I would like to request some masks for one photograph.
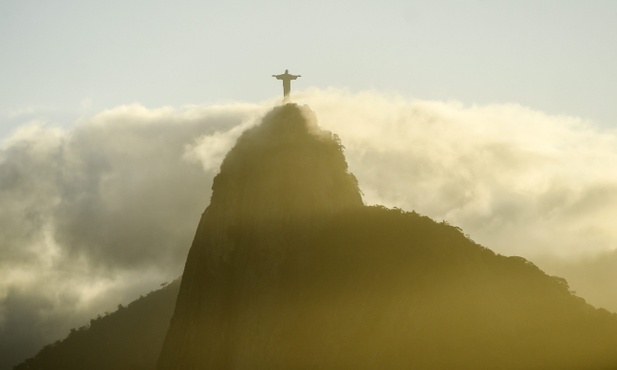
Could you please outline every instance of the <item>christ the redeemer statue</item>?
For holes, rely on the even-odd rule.
[[[289,97],[291,88],[291,80],[295,80],[302,75],[293,75],[289,74],[287,69],[286,69],[284,74],[276,75],[272,75],[272,77],[274,77],[278,80],[283,80],[284,99],[286,99]]]

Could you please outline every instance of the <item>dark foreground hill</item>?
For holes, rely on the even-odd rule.
[[[310,110],[289,103],[270,112],[260,125],[244,133],[227,156],[213,185],[213,197],[201,220],[186,263],[174,314],[145,316],[129,330],[110,320],[91,325],[90,329],[73,333],[64,342],[48,348],[18,369],[145,369],[154,366],[157,351],[138,352],[141,342],[162,345],[164,334],[160,327],[169,327],[158,362],[158,369],[602,369],[617,369],[617,315],[594,308],[570,292],[565,280],[547,275],[522,257],[503,257],[473,242],[457,228],[413,213],[363,205],[355,178],[348,171],[341,144],[334,134],[320,130]],[[94,337],[95,329],[108,336],[99,335],[109,346],[85,339],[88,334]],[[129,348],[114,343],[125,343],[127,337],[133,345]],[[124,312],[134,312],[131,304]],[[110,358],[124,360],[110,363]]]
[[[119,306],[116,312],[91,320],[89,325],[71,331],[67,338],[44,347],[36,356],[16,366],[16,370],[36,369],[41,370],[148,370],[154,368],[172,314],[180,284],[179,279],[166,286],[134,301],[125,307]]]

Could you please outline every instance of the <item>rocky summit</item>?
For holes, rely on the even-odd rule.
[[[289,288],[284,278],[301,258],[302,252],[300,242],[317,233],[324,220],[338,213],[363,207],[362,200],[355,177],[348,172],[340,141],[337,136],[318,127],[313,112],[306,107],[288,104],[277,107],[265,116],[262,123],[244,133],[222,163],[220,173],[214,178],[211,202],[203,214],[186,263],[182,284],[175,312],[159,364],[159,368],[184,368],[204,366],[230,367],[241,351],[251,358],[264,349],[252,342],[264,340],[261,336],[276,331],[280,324],[276,318],[277,306],[286,304],[279,299]]]

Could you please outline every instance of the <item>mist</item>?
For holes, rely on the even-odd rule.
[[[209,203],[211,183],[223,158],[241,132],[255,124],[276,101],[258,103],[150,109],[137,104],[113,108],[85,120],[59,127],[42,121],[26,122],[2,141],[0,149],[0,218],[3,238],[0,247],[0,358],[21,351],[22,357],[67,334],[68,330],[103,312],[108,311],[179,276],[201,213]],[[462,228],[469,237],[498,253],[526,257],[548,271],[564,276],[576,292],[591,303],[617,311],[617,257],[617,230],[611,225],[617,214],[617,132],[601,129],[582,118],[550,114],[515,104],[469,106],[458,102],[426,101],[377,92],[352,93],[337,89],[297,92],[295,102],[309,105],[319,119],[320,126],[340,136],[351,172],[357,177],[366,204],[380,204],[417,212]],[[587,275],[584,271],[600,259],[605,265],[601,273]]]
[[[0,357],[6,362],[14,356],[32,355],[43,345],[65,336],[70,328],[80,326],[96,315],[115,310],[118,304],[128,302],[179,276],[200,214],[207,205],[215,166],[208,170],[185,153],[202,136],[209,137],[211,148],[215,148],[218,132],[241,129],[260,108],[246,104],[224,106],[148,109],[138,105],[122,106],[106,111],[68,128],[61,128],[40,122],[28,122],[3,141],[0,153],[0,221],[3,236],[0,249]],[[210,149],[210,156],[216,159],[217,151]]]

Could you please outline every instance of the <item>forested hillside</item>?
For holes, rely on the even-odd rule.
[[[91,320],[89,324],[72,330],[66,338],[44,347],[37,355],[15,367],[16,370],[36,369],[45,370],[82,370],[87,369],[98,370],[145,370],[154,368],[177,296],[180,280],[178,279],[161,289],[154,291],[124,307],[120,305],[117,311]]]

